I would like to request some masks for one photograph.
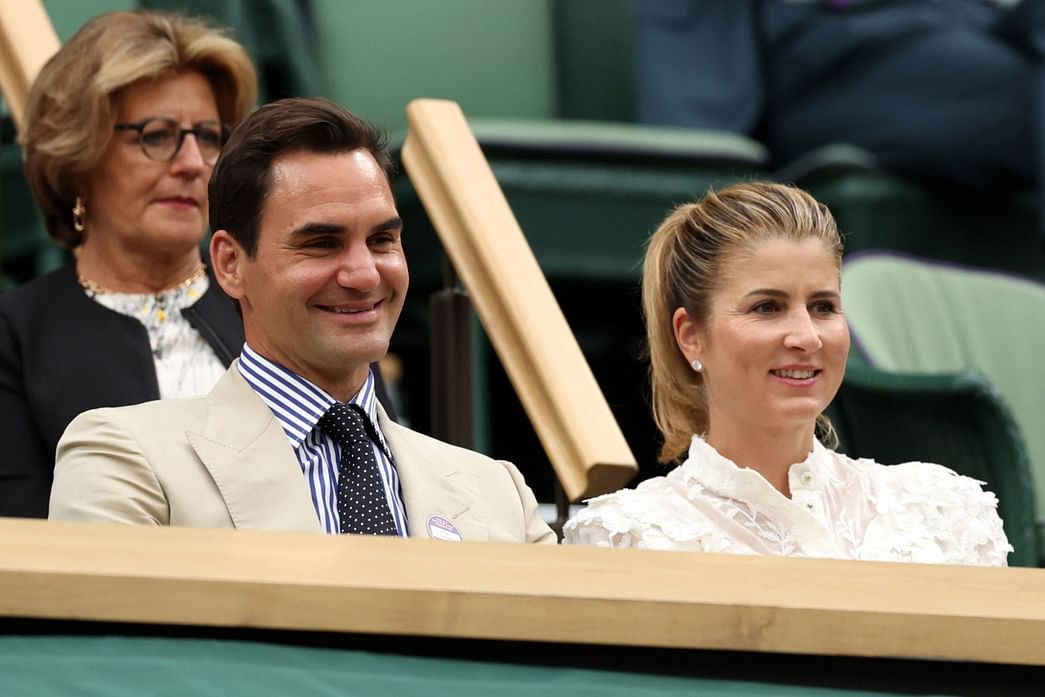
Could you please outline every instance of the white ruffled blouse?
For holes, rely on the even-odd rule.
[[[982,483],[935,464],[916,462],[885,466],[868,459],[853,459],[828,449],[816,441],[806,461],[792,465],[788,473],[792,498],[785,497],[755,470],[736,466],[698,436],[694,436],[687,460],[666,476],[646,480],[637,487],[594,498],[564,527],[565,543],[616,547],[871,560],[1004,566],[1011,547],[1004,533],[995,495],[980,488]]]

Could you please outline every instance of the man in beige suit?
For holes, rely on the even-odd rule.
[[[533,495],[514,466],[420,435],[389,420],[375,397],[369,364],[385,354],[408,287],[408,273],[401,243],[402,226],[388,182],[393,167],[379,135],[367,124],[325,99],[290,99],[261,108],[233,133],[216,166],[210,184],[211,258],[216,281],[241,306],[246,340],[240,356],[210,393],[202,397],[88,411],[72,421],[58,445],[50,518],[203,527],[233,527],[399,535],[454,540],[555,542],[555,536],[537,514]]]

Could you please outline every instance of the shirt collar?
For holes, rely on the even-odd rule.
[[[285,367],[266,358],[253,350],[245,342],[237,365],[243,377],[270,409],[284,430],[292,448],[296,450],[316,427],[320,419],[337,400],[324,390]],[[358,405],[367,416],[379,438],[381,447],[388,453],[388,448],[377,420],[377,403],[373,371],[368,371],[366,381],[360,390],[346,403]]]
[[[716,494],[742,501],[757,501],[776,496],[786,500],[763,476],[754,469],[738,467],[735,463],[723,456],[699,435],[693,435],[687,460],[673,472],[679,478],[692,480]],[[826,477],[830,470],[830,452],[814,437],[812,450],[803,462],[792,464],[790,469],[804,465],[816,476]]]

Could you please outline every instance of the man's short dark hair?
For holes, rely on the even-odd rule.
[[[390,183],[394,170],[384,134],[374,126],[331,101],[323,98],[289,98],[273,102],[252,113],[232,134],[216,164],[209,185],[209,221],[212,230],[225,229],[251,258],[256,254],[260,221],[269,186],[273,161],[281,154],[297,151],[334,155],[362,149],[370,153],[384,172]]]

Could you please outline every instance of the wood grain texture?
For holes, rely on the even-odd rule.
[[[0,0],[0,88],[10,108],[16,127],[21,131],[23,127],[26,102],[30,86],[43,65],[59,48],[60,42],[41,0]]]
[[[403,150],[403,162],[452,263],[469,292],[480,319],[523,404],[569,498],[574,500],[618,489],[631,479],[638,466],[509,206],[457,103],[441,100],[416,100],[407,107],[409,129]]]
[[[853,656],[921,658],[1045,665],[1045,570],[981,568],[479,543],[284,533],[139,527],[0,519],[0,616],[466,638]]]

